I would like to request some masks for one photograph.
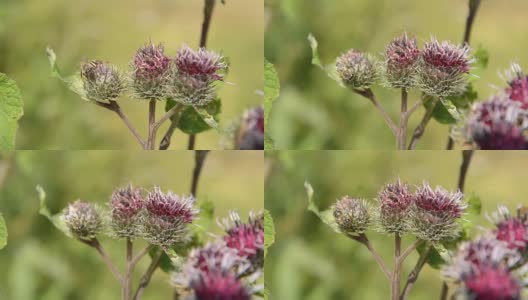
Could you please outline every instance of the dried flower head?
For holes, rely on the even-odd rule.
[[[144,222],[144,231],[146,238],[150,243],[164,247],[168,247],[177,243],[184,242],[188,237],[188,226],[196,217],[198,210],[194,208],[195,199],[191,196],[180,196],[171,192],[163,193],[159,187],[155,187],[148,194],[146,198],[146,219]]]
[[[412,220],[412,226],[415,233],[419,238],[430,241],[438,241],[456,238],[459,234],[460,228],[458,221],[461,217],[467,205],[462,202],[463,195],[460,191],[454,192],[449,192],[440,186],[433,190],[427,183],[423,183],[417,190],[414,197],[414,206]]]
[[[216,95],[215,91],[217,82],[224,80],[224,74],[228,68],[226,63],[224,57],[211,51],[208,51],[202,48],[196,51],[185,45],[178,51],[175,60],[175,67],[171,75],[171,81],[167,93],[177,101],[186,105],[201,106],[205,106],[215,99]]]
[[[528,222],[527,215],[522,213],[519,208],[516,216],[512,216],[507,208],[503,206],[500,206],[497,212],[494,213],[492,217],[496,227],[494,231],[497,239],[506,242],[509,248],[519,251],[521,254],[528,255]]]
[[[469,73],[473,60],[470,56],[469,52],[470,50],[468,46],[456,46],[447,41],[440,42],[433,38],[430,42],[427,43],[422,51],[422,62],[417,76],[418,85],[424,93],[436,97],[443,98],[459,94],[463,92],[467,85],[467,76],[464,76]]]
[[[353,235],[364,233],[368,228],[371,222],[369,207],[365,200],[352,198],[345,196],[338,200],[333,207],[333,212],[336,222],[341,230],[345,233]]]
[[[411,88],[415,83],[415,77],[421,52],[417,46],[416,39],[414,38],[409,38],[406,33],[392,40],[385,49],[385,79],[389,86],[395,88]]]
[[[368,88],[375,82],[377,76],[375,68],[370,58],[365,54],[356,50],[352,49],[337,58],[336,65],[337,72],[344,83],[348,86],[355,89]]]
[[[130,184],[124,188],[120,188],[114,191],[111,198],[111,225],[113,230],[117,237],[137,237],[140,233],[140,226],[141,212],[145,206],[145,202],[140,189],[135,188]]]
[[[137,50],[132,63],[133,72],[132,75],[132,85],[136,96],[140,99],[155,100],[161,100],[164,96],[164,88],[167,83],[170,72],[171,60],[164,53],[164,48],[162,44],[156,45],[149,43]]]
[[[257,107],[249,109],[245,111],[240,124],[236,137],[236,141],[237,149],[242,150],[264,150],[264,110],[263,106],[257,106]]]
[[[84,241],[90,241],[96,238],[96,235],[100,232],[103,227],[103,221],[99,213],[93,204],[88,203],[78,200],[66,207],[63,213],[62,219],[72,234],[77,238]]]
[[[251,212],[247,223],[242,222],[237,212],[230,212],[230,218],[223,221],[223,227],[226,233],[223,238],[227,246],[237,250],[239,256],[248,259],[251,263],[254,269],[262,268],[264,260],[264,226],[263,213],[255,214]]]
[[[528,124],[527,112],[521,108],[521,104],[510,100],[504,95],[497,95],[486,101],[475,103],[473,105],[468,118],[465,130],[469,140],[477,145],[479,149],[486,150],[519,150],[528,149],[528,141],[525,133],[525,129]]]
[[[124,83],[121,74],[112,66],[101,61],[93,60],[81,64],[81,69],[80,73],[86,95],[89,100],[98,101],[116,100],[124,90]]]
[[[398,178],[398,181],[391,184],[387,184],[378,194],[378,200],[380,205],[379,210],[379,220],[383,231],[390,233],[403,233],[409,230],[409,225],[408,218],[410,210],[412,207],[413,196],[407,183],[402,183]]]

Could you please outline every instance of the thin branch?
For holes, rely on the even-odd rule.
[[[431,105],[427,110],[422,119],[422,120],[419,125],[415,129],[409,145],[408,150],[414,150],[418,141],[423,136],[426,127],[433,115],[434,109],[436,106],[439,100],[435,98],[431,104]]]
[[[374,248],[370,242],[365,234],[361,234],[357,236],[351,235],[347,235],[349,238],[353,239],[362,244],[368,249],[384,274],[387,278],[387,279],[391,280],[392,276],[391,272],[389,270],[381,257]]]
[[[366,98],[371,101],[381,114],[385,121],[388,126],[394,135],[397,136],[398,132],[398,129],[391,117],[390,117],[384,109],[379,103],[376,99],[376,98],[372,90],[370,89],[363,90],[353,89],[354,92]]]
[[[125,282],[123,286],[123,299],[126,300],[130,300],[132,287],[132,275],[133,269],[130,262],[131,262],[133,254],[133,244],[130,238],[128,237],[127,236],[126,243],[126,270],[125,279],[124,277]]]
[[[93,101],[93,103],[99,106],[114,112],[119,116],[134,136],[141,146],[144,149],[146,145],[143,139],[139,133],[132,124],[128,118],[122,110],[119,105],[116,101],[111,100],[109,103],[97,101]]]
[[[187,149],[190,150],[194,150],[196,141],[196,135],[194,134],[193,134],[189,135],[189,136]]]
[[[462,153],[462,161],[459,172],[458,185],[458,189],[462,192],[464,191],[465,183],[466,176],[470,165],[471,163],[474,152],[474,150],[463,150]]]
[[[406,118],[410,118],[410,117],[418,108],[422,106],[424,102],[428,99],[427,95],[423,94],[422,95],[418,101],[413,104],[413,106],[408,109],[406,114]]]
[[[114,264],[111,259],[106,252],[103,247],[97,239],[92,239],[94,240],[88,241],[81,240],[81,241],[89,246],[94,248],[99,254],[107,265],[110,270],[114,276],[119,282],[122,287],[124,284],[124,279],[123,275],[119,272],[117,268]]]
[[[400,124],[397,138],[398,142],[398,150],[404,150],[406,149],[407,137],[407,126],[408,122],[407,109],[408,93],[406,89],[407,88],[402,88],[401,91],[401,101]]]
[[[397,232],[395,235],[394,245],[395,243],[394,252],[394,264],[392,280],[391,285],[391,292],[392,300],[398,300],[400,295],[400,284],[401,266],[400,262],[401,242],[401,237]]]
[[[171,142],[171,138],[177,126],[176,122],[171,122],[167,131],[163,137],[160,143],[159,150],[167,150],[169,147]]]
[[[135,300],[139,300],[141,297],[145,288],[147,287],[150,282],[152,276],[158,267],[161,261],[161,259],[163,252],[161,249],[158,254],[154,257],[152,259],[151,263],[148,268],[147,270],[141,278],[140,281],[139,285],[134,295],[133,299]]]
[[[135,256],[130,262],[131,267],[134,268],[137,263],[156,246],[153,245],[149,245],[146,247]]]
[[[415,242],[402,252],[402,253],[399,258],[399,264],[402,264],[403,262],[418,246],[424,242],[425,241],[417,239]]]
[[[431,248],[431,245],[427,245],[426,249],[425,250],[419,258],[414,268],[409,274],[400,299],[401,300],[406,300],[414,284],[417,280],[420,272],[425,264],[427,259],[427,257]]]
[[[155,120],[156,110],[156,104],[157,100],[154,99],[149,101],[149,129],[147,145],[148,150],[154,150],[155,137],[155,133],[153,132]]]
[[[191,190],[190,188],[191,195],[195,196],[196,194],[200,176],[206,158],[209,151],[207,150],[196,150],[195,153],[195,163],[191,184]]]

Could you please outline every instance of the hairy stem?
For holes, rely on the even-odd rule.
[[[391,117],[388,114],[377,100],[372,90],[370,89],[362,90],[354,89],[353,91],[371,101],[372,103],[378,110],[382,116],[385,122],[388,126],[394,135],[397,136],[398,134],[398,129]]]
[[[365,234],[361,234],[357,236],[351,235],[346,235],[350,238],[364,245],[369,251],[375,260],[386,277],[390,280],[392,279],[392,275],[381,257],[374,248]]]
[[[84,243],[94,248],[99,254],[107,265],[110,270],[114,276],[119,282],[121,286],[124,286],[124,279],[123,275],[119,272],[117,268],[100,243],[97,239],[92,239],[94,240],[86,241],[81,241]]]
[[[126,300],[130,300],[131,294],[132,284],[131,279],[132,281],[132,274],[133,270],[131,266],[131,262],[133,254],[133,244],[130,238],[128,237],[127,236],[126,243],[126,271],[124,280],[125,282],[123,288],[123,299]]]
[[[425,241],[421,240],[418,239],[406,249],[402,252],[399,258],[399,264],[402,264],[405,259],[421,244]]]
[[[409,145],[407,150],[414,150],[416,147],[416,145],[419,140],[423,135],[426,127],[433,115],[434,109],[436,106],[439,100],[435,98],[431,104],[431,105],[427,110],[422,119],[422,120],[419,125],[415,129]]]
[[[181,112],[185,107],[183,105],[179,105],[177,104],[169,110],[156,122],[153,121],[149,126],[149,131],[151,136],[150,141],[151,139],[150,147],[151,145],[151,150],[154,150],[154,147],[156,139],[157,132],[158,130],[164,122],[171,118],[171,117],[177,113]]]
[[[145,149],[146,145],[146,144],[143,140],[143,139],[136,129],[122,110],[119,105],[116,101],[111,100],[111,101],[107,102],[109,103],[97,101],[93,101],[93,103],[99,106],[114,112],[118,115],[125,124],[131,133],[132,133],[143,149]]]
[[[154,150],[155,137],[155,133],[153,131],[153,127],[155,122],[156,108],[156,101],[158,100],[150,100],[149,105],[149,125],[147,147],[148,150]]]
[[[145,288],[147,287],[150,282],[152,276],[158,267],[160,263],[163,252],[163,250],[160,250],[158,254],[154,257],[152,258],[151,263],[146,271],[142,277],[141,277],[139,285],[134,295],[133,300],[139,300],[141,297],[143,293]]]
[[[413,286],[417,280],[420,273],[420,272],[425,264],[427,259],[427,257],[431,248],[431,245],[427,245],[426,249],[424,251],[420,256],[415,266],[411,272],[409,274],[407,280],[400,298],[400,300],[404,300],[408,298],[410,292]]]
[[[400,124],[397,137],[398,141],[398,150],[404,150],[406,149],[407,137],[407,126],[408,122],[407,109],[408,93],[406,89],[407,88],[402,88],[401,93],[401,107]]]
[[[394,252],[394,265],[392,277],[391,282],[391,299],[394,300],[398,300],[400,295],[400,282],[401,266],[400,262],[401,244],[401,237],[397,232],[395,235],[395,240],[394,245],[395,243]]]

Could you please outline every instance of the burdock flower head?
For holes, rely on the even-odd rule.
[[[336,67],[337,72],[344,83],[348,86],[355,89],[368,88],[375,82],[377,76],[375,68],[370,58],[365,53],[352,49],[337,58]]]
[[[511,300],[520,300],[522,284],[520,280],[514,276],[514,274],[503,266],[499,265],[483,265],[479,266],[475,266],[463,277],[464,291],[467,299],[473,299],[492,300],[496,299]]]
[[[371,222],[369,207],[365,200],[352,198],[345,196],[336,202],[333,208],[333,212],[336,222],[340,229],[342,231],[347,234],[355,235],[364,233],[368,228]]]
[[[409,38],[405,32],[404,34],[392,40],[386,48],[385,53],[385,79],[390,87],[397,88],[409,88],[415,85],[415,73],[416,73],[420,56],[420,51],[417,46],[416,39],[414,38]]]
[[[510,70],[507,74],[509,78],[508,81],[508,85],[509,85],[506,89],[507,94],[511,100],[521,103],[521,107],[524,109],[528,109],[528,76],[522,71],[521,67],[517,64],[513,64]]]
[[[168,93],[177,101],[186,105],[201,106],[206,105],[215,99],[216,95],[215,90],[216,86],[215,83],[224,79],[224,74],[227,70],[227,65],[223,56],[201,48],[196,51],[185,45],[178,51],[174,61],[175,67],[171,75],[171,83],[168,88]]]
[[[392,184],[388,184],[378,193],[378,200],[380,205],[379,210],[379,214],[380,224],[383,230],[389,233],[396,233],[400,234],[409,230],[409,224],[408,219],[410,210],[412,207],[413,195],[410,191],[409,184],[403,183],[398,179],[398,181]]]
[[[413,230],[418,237],[424,240],[433,241],[438,241],[456,238],[460,230],[460,226],[457,221],[460,219],[467,205],[462,202],[463,195],[460,191],[454,192],[449,192],[442,187],[438,187],[433,190],[427,183],[423,183],[417,190],[414,197],[414,206],[412,220],[412,224]]]
[[[62,219],[72,234],[77,238],[84,241],[90,241],[96,238],[96,236],[101,230],[103,226],[103,221],[99,213],[93,204],[88,203],[78,200],[66,207],[63,213]]]
[[[154,100],[162,99],[164,95],[164,88],[167,83],[170,72],[171,60],[164,53],[164,49],[163,45],[154,45],[153,43],[149,43],[139,49],[138,49],[133,59],[132,66],[133,70],[132,77],[132,84],[135,94],[135,96],[141,99]]]
[[[433,38],[430,42],[427,43],[422,51],[422,62],[418,74],[418,85],[426,94],[437,97],[443,98],[459,94],[465,90],[467,83],[467,75],[470,71],[470,67],[473,61],[469,53],[470,49],[466,46],[456,46],[447,41],[440,42]]]
[[[81,69],[80,73],[86,95],[89,100],[96,101],[105,101],[117,99],[124,90],[124,83],[121,74],[112,66],[101,61],[93,60],[81,64]]]
[[[188,226],[196,217],[198,210],[194,208],[195,199],[191,196],[180,196],[171,192],[163,193],[158,186],[151,190],[146,197],[146,220],[143,222],[146,238],[150,243],[164,247],[168,247],[177,243],[186,241],[188,237]]]
[[[262,213],[255,214],[251,213],[248,219],[248,223],[242,222],[237,212],[230,212],[230,218],[223,221],[223,227],[226,233],[223,238],[227,246],[237,250],[239,256],[248,259],[251,263],[254,269],[262,268],[264,260],[264,222]]]
[[[145,203],[140,189],[135,188],[130,184],[126,187],[117,189],[113,193],[111,199],[111,225],[114,232],[118,237],[136,237],[140,232],[140,215],[145,205]]]
[[[499,206],[498,211],[493,214],[493,220],[496,227],[494,231],[497,239],[506,242],[510,249],[515,249],[525,256],[528,255],[528,217],[522,208],[518,209],[516,216],[512,216],[507,208],[503,206]]]
[[[528,149],[528,141],[525,132],[528,123],[527,112],[521,108],[521,103],[509,100],[506,95],[498,95],[490,98],[489,100],[473,104],[466,126],[465,131],[468,139],[482,150],[519,150]]]
[[[260,150],[264,149],[264,110],[263,106],[257,106],[259,107],[252,108],[245,111],[238,129],[236,140],[237,149],[242,150]]]

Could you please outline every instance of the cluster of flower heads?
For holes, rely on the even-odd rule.
[[[222,222],[226,233],[216,241],[208,244],[203,247],[192,250],[182,267],[180,272],[174,273],[172,282],[181,292],[187,300],[213,299],[218,300],[248,300],[263,288],[255,283],[262,273],[263,264],[264,238],[263,214],[250,214],[247,224],[241,221],[239,214],[232,212],[229,220]]]
[[[363,234],[372,224],[380,231],[387,233],[396,233],[401,235],[405,233],[412,233],[421,239],[434,242],[456,238],[460,231],[460,220],[467,205],[462,201],[463,195],[460,191],[450,192],[441,187],[433,188],[425,182],[412,193],[410,185],[399,180],[394,183],[385,185],[378,194],[376,207],[364,200],[345,197],[337,201],[333,208],[336,223],[343,232],[350,235]]]
[[[216,98],[215,88],[218,81],[222,81],[227,70],[227,65],[223,56],[204,49],[194,50],[186,46],[181,47],[173,59],[165,54],[164,46],[149,43],[137,50],[130,64],[132,70],[129,76],[129,80],[113,66],[100,61],[89,61],[81,64],[81,76],[87,98],[94,101],[116,100],[127,88],[135,98],[150,100],[161,100],[167,98],[171,98],[185,105],[202,106],[206,105]]]
[[[263,105],[252,108],[245,111],[240,122],[235,139],[236,148],[240,150],[259,150],[264,149],[264,110]]]
[[[164,193],[159,187],[155,187],[150,191],[145,192],[141,189],[129,185],[113,192],[110,202],[110,213],[97,209],[94,204],[78,201],[71,204],[64,210],[62,218],[73,236],[84,241],[92,240],[108,226],[110,230],[110,234],[118,238],[145,238],[149,243],[163,247],[169,247],[175,244],[185,242],[189,237],[189,226],[197,216],[198,211],[194,206],[195,199],[191,196],[180,196],[170,192]]]
[[[516,216],[512,216],[505,207],[499,207],[499,211],[493,214],[494,228],[473,240],[462,243],[450,263],[443,270],[444,277],[457,285],[457,296],[463,299],[491,299],[517,300],[522,298],[522,290],[527,284],[525,277],[528,271],[527,261],[528,257],[528,225],[526,212],[519,209]]]
[[[487,150],[524,150],[528,149],[528,138],[525,131],[528,125],[528,76],[524,74],[518,65],[513,65],[511,71],[507,74],[508,86],[497,94],[484,101],[475,103],[472,107],[467,121],[465,125],[464,132],[468,140],[480,149]]]
[[[469,54],[470,50],[468,46],[457,46],[446,41],[440,42],[433,38],[422,49],[418,48],[416,39],[404,34],[390,41],[384,53],[384,61],[379,68],[373,57],[369,55],[353,49],[338,57],[336,63],[337,72],[345,84],[350,87],[356,89],[370,88],[380,76],[386,85],[393,88],[404,88],[408,89],[416,87],[429,95],[442,98],[462,93],[467,85],[467,77],[473,60]]]

